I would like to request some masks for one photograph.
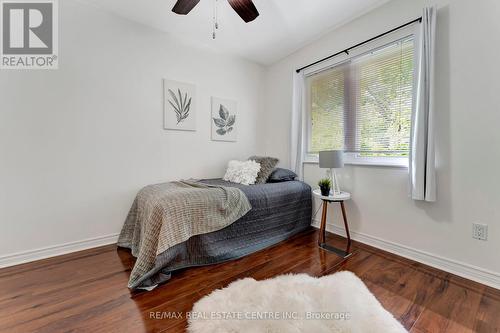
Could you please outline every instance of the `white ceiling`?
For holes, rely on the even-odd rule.
[[[270,64],[296,51],[324,33],[386,2],[388,0],[253,0],[261,15],[256,20],[247,24],[236,14],[225,0],[218,0],[219,28],[216,40],[211,39],[214,0],[203,0],[186,16],[182,16],[172,13],[171,9],[177,0],[87,0],[96,6],[126,18],[161,30],[181,39],[185,42],[211,48],[221,52],[235,54],[264,65]]]

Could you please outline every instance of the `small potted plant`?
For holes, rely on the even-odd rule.
[[[331,180],[327,178],[323,178],[325,179],[321,179],[318,183],[319,186],[321,191],[321,195],[324,196],[329,196],[330,191],[331,187]]]

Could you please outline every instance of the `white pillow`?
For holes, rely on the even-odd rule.
[[[228,166],[225,174],[223,180],[247,185],[255,184],[257,176],[261,168],[260,164],[252,160],[242,161],[232,160],[228,162]]]

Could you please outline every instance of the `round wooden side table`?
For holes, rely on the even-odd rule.
[[[320,189],[313,190],[313,195],[318,198],[322,200],[322,215],[320,227],[320,234],[318,239],[318,243],[319,247],[323,249],[336,254],[344,258],[349,257],[352,253],[350,251],[351,241],[347,219],[345,210],[344,201],[351,199],[351,194],[347,192],[340,192],[340,194],[325,196],[322,195]],[[347,239],[347,247],[345,251],[332,246],[326,244],[326,230],[327,208],[329,203],[336,203],[336,202],[340,203]]]

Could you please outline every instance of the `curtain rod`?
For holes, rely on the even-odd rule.
[[[423,21],[422,20],[422,16],[411,21],[390,30],[357,44],[348,48],[344,50],[331,55],[319,60],[298,69],[295,71],[298,73],[303,70],[310,67],[327,60],[339,55],[345,52],[348,56],[350,50],[358,47],[379,38],[412,24]]]

